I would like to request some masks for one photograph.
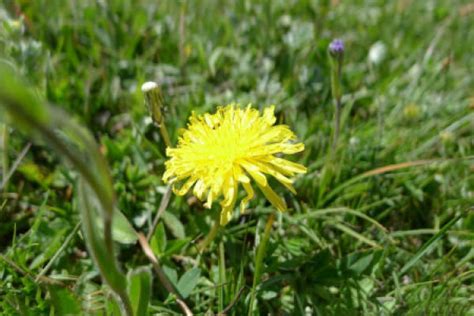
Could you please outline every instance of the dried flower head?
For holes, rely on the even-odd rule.
[[[238,195],[238,188],[241,183],[247,195],[240,203],[241,213],[245,211],[248,203],[255,195],[250,181],[252,178],[268,200],[280,211],[286,211],[286,205],[283,199],[276,194],[270,186],[266,175],[271,175],[292,192],[296,193],[292,185],[292,177],[297,173],[306,173],[306,168],[302,165],[274,156],[281,153],[286,154],[293,154],[304,150],[304,143],[294,143],[296,137],[287,125],[275,125],[274,106],[268,107],[261,113],[249,105],[244,110],[235,105],[231,104],[224,107],[220,107],[215,114],[205,114],[200,116],[193,114],[186,129],[179,139],[177,148],[167,148],[167,155],[171,158],[165,163],[166,169],[162,179],[166,182],[172,182],[174,192],[179,195],[185,195],[194,185],[193,194],[201,200],[206,200],[205,206],[210,208],[214,200],[223,195],[221,203],[222,208],[220,221],[223,226],[230,220]],[[175,185],[181,184],[180,189]]]

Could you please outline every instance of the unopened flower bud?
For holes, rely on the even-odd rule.
[[[161,125],[163,120],[162,112],[163,104],[163,99],[161,90],[158,84],[154,82],[149,81],[142,85],[141,89],[144,94],[145,99],[145,103],[151,116],[153,120],[156,124]]]
[[[342,94],[341,83],[341,76],[343,60],[344,50],[345,50],[343,41],[340,39],[335,39],[329,44],[328,50],[330,58],[331,70],[331,83],[332,93],[335,100],[339,102]]]
[[[329,52],[331,56],[335,57],[339,57],[343,55],[345,47],[344,46],[344,42],[340,39],[335,39],[330,43],[329,48]]]
[[[163,113],[164,103],[161,89],[157,83],[149,81],[143,84],[141,88],[142,92],[144,93],[145,103],[148,109],[150,115],[155,124],[160,128],[160,132],[164,142],[167,147],[171,147],[170,137],[165,126],[164,118]]]

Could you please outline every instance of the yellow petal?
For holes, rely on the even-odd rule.
[[[237,183],[233,177],[233,176],[229,175],[226,179],[222,188],[224,199],[221,203],[222,207],[227,207],[231,205],[233,202],[233,200],[235,204],[235,199],[237,195]]]
[[[163,175],[162,178],[162,180],[166,183],[168,182],[169,178],[173,177],[174,173],[174,170],[172,168],[168,167],[167,168],[167,169]]]
[[[227,192],[225,192],[225,200],[220,204],[223,208],[221,212],[221,214],[220,221],[221,225],[225,225],[230,221],[237,197],[237,183],[235,180],[234,182],[229,184],[230,187],[229,187]]]
[[[177,195],[181,196],[186,194],[194,183],[196,182],[196,178],[189,178],[182,186],[182,187],[178,189],[174,184],[173,187],[173,192]]]
[[[242,161],[240,164],[257,183],[262,186],[266,186],[267,184],[267,180],[265,176],[262,172],[260,172],[258,167],[252,164],[245,161]]]
[[[204,199],[204,195],[206,190],[206,186],[203,180],[201,179],[199,179],[196,183],[193,190],[193,194],[200,200],[202,201]]]
[[[293,144],[284,143],[282,144],[274,144],[266,146],[268,147],[270,151],[274,151],[274,153],[280,152],[286,154],[292,154],[297,153],[303,151],[305,147],[303,143],[299,143]]]
[[[261,186],[261,185],[257,183],[260,189],[273,206],[277,208],[278,210],[283,212],[286,211],[286,205],[283,199],[278,196],[271,188],[269,185],[265,186]]]
[[[229,207],[225,207],[227,208],[223,208],[220,215],[220,225],[223,226],[227,224],[230,220],[232,217],[232,209]]]
[[[274,177],[275,178],[286,187],[294,194],[296,194],[296,193],[292,185],[294,181],[290,179],[284,176],[284,175],[277,171],[273,165],[269,165],[264,163],[261,163],[257,161],[253,161],[253,165],[254,163],[262,172],[270,175]]]
[[[262,133],[259,137],[255,139],[255,143],[265,144],[278,142],[285,142],[296,138],[295,134],[290,130],[288,126],[284,125],[280,125],[276,126],[271,127],[267,130]]]
[[[282,151],[280,152],[287,154],[292,154],[300,152],[304,150],[305,146],[303,143],[298,143],[294,144],[282,144]]]
[[[245,174],[242,169],[239,165],[235,165],[233,169],[234,169],[234,178],[238,181],[244,183],[248,183],[250,182],[250,178],[246,175]]]
[[[240,208],[241,213],[244,214],[248,205],[248,203],[254,196],[254,191],[250,183],[242,183],[243,186],[247,194],[247,196],[241,201]]]
[[[286,170],[287,172],[296,173],[304,173],[308,172],[306,167],[302,165],[285,159],[274,157],[272,157],[274,158],[268,161],[269,162],[280,169]]]
[[[204,120],[208,126],[212,128],[214,126],[214,122],[213,117],[209,114],[206,113],[204,116]]]
[[[290,144],[292,143],[275,143],[273,144],[263,145],[253,150],[252,153],[253,156],[263,156],[280,153],[288,154],[292,154],[303,151],[304,149],[304,144],[302,143]]]
[[[274,114],[274,112],[275,106],[273,105],[264,109],[263,118],[266,123],[271,126],[272,125],[276,122],[276,118]]]
[[[206,204],[205,202],[204,207],[208,208],[209,210],[212,206],[213,198],[213,191],[211,190],[210,189],[208,194]]]

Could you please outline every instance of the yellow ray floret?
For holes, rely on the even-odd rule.
[[[247,195],[240,204],[243,213],[248,203],[255,196],[251,182],[252,178],[266,198],[280,211],[286,211],[285,201],[275,193],[268,183],[267,175],[272,176],[295,194],[292,177],[297,173],[306,173],[305,166],[274,156],[278,154],[293,154],[304,150],[304,143],[295,143],[295,134],[285,125],[275,125],[274,105],[264,110],[263,115],[249,105],[244,110],[232,104],[224,107],[220,107],[215,114],[192,115],[188,124],[187,128],[179,139],[177,148],[167,148],[167,156],[171,158],[165,163],[166,171],[163,176],[164,182],[173,182],[173,191],[179,195],[184,195],[192,188],[193,194],[202,201],[206,201],[205,206],[210,208],[214,200],[222,196],[221,203],[221,224],[225,225],[231,218],[238,194],[238,188],[241,183]]]

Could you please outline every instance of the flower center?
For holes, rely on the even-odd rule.
[[[237,130],[225,130],[225,126],[220,126],[215,132],[215,137],[210,138],[206,147],[207,154],[208,159],[215,163],[228,166],[229,167],[237,160],[248,155],[249,140],[248,137],[244,137]]]

